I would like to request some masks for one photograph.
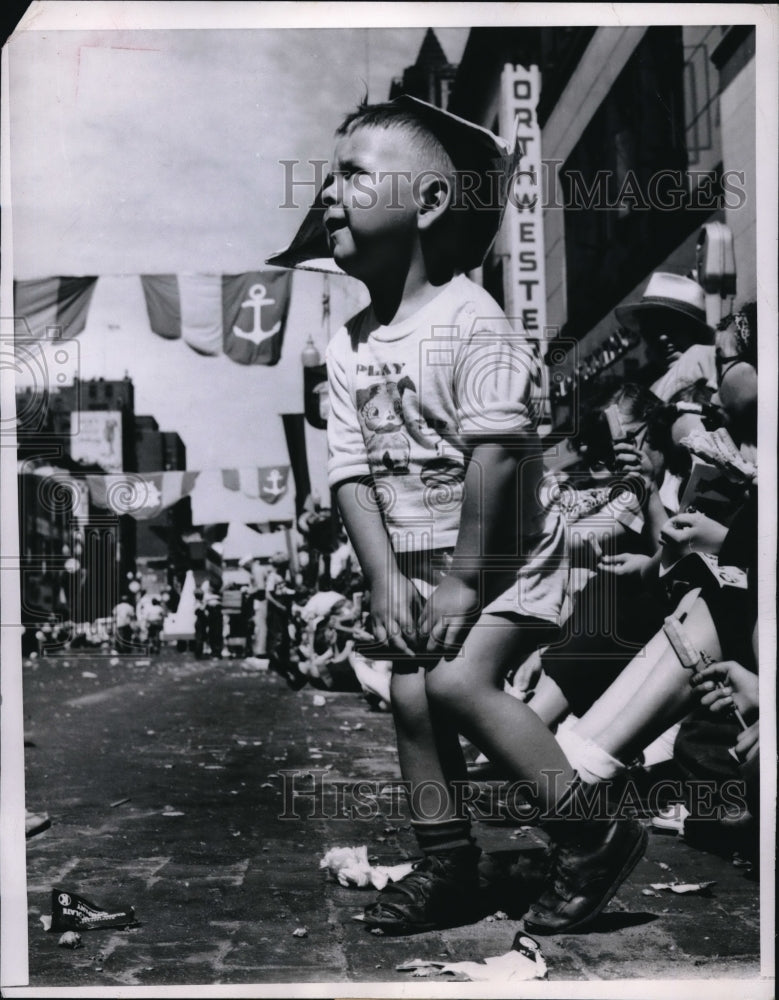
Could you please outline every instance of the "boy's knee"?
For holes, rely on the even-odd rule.
[[[426,680],[426,691],[428,699],[433,706],[449,714],[460,716],[466,714],[469,706],[473,701],[474,689],[466,671],[444,661],[440,663],[427,673]]]

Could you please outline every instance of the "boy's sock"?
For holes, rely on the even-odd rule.
[[[452,818],[441,821],[411,821],[411,825],[421,849],[425,855],[439,855],[443,853],[449,853],[464,848],[471,848],[475,845],[471,833],[470,820],[466,818]]]

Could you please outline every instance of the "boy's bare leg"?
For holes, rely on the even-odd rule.
[[[469,633],[459,653],[449,660],[440,660],[427,674],[427,692],[435,709],[454,720],[459,730],[475,744],[492,760],[502,765],[513,777],[529,782],[532,788],[537,788],[536,803],[543,812],[550,810],[574,778],[573,770],[549,729],[527,705],[503,691],[503,680],[510,668],[536,644],[538,631],[498,615],[483,615]],[[553,777],[551,781],[544,780],[545,773]]]
[[[431,821],[458,818],[450,782],[467,780],[467,770],[457,731],[438,716],[434,719],[425,689],[425,667],[400,663],[395,666],[391,682],[391,699],[401,773],[404,781],[408,782],[413,793],[410,797],[413,819],[417,821]]]

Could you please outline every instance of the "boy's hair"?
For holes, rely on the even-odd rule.
[[[360,128],[374,128],[403,130],[414,139],[416,150],[426,159],[426,169],[433,170],[447,177],[452,177],[455,171],[453,160],[440,140],[436,137],[422,118],[414,109],[389,102],[372,104],[363,101],[356,110],[347,115],[335,132],[336,136],[346,136]]]

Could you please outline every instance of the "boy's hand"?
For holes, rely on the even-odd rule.
[[[478,591],[474,587],[452,574],[444,578],[430,597],[419,621],[418,631],[421,637],[428,636],[426,651],[432,654],[440,654],[445,657],[454,655],[461,646],[478,615],[479,607]]]
[[[371,609],[370,613],[373,637],[377,644],[393,654],[414,657],[418,650],[417,623],[423,607],[423,600],[418,590],[408,578],[399,573],[391,573],[371,585]]]

